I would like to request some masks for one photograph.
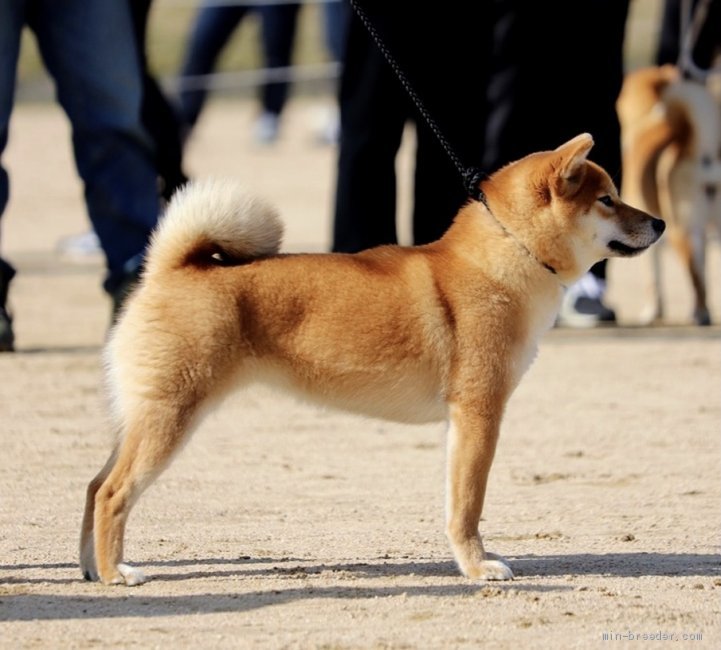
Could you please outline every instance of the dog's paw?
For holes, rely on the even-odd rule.
[[[142,571],[127,564],[121,563],[117,565],[117,574],[105,584],[115,585],[119,585],[123,584],[127,586],[136,586],[144,583],[147,579]]]
[[[81,570],[83,577],[83,579],[87,581],[94,582],[99,580],[99,576],[97,572],[94,567],[86,567],[81,564]]]
[[[492,553],[485,553],[485,559],[476,564],[471,570],[467,571],[468,577],[479,580],[497,581],[512,580],[514,576],[506,560],[502,556]]]
[[[488,559],[481,562],[477,569],[477,575],[472,576],[477,579],[492,581],[499,581],[512,580],[514,576],[512,571],[508,565],[499,559]],[[487,554],[490,557],[494,554]]]
[[[84,579],[88,581],[98,581],[99,579],[98,573],[96,567],[94,552],[92,542],[90,544],[86,544],[82,550],[80,556],[80,568]]]
[[[652,304],[647,304],[641,311],[638,322],[641,326],[649,326],[661,324],[664,322],[664,316],[662,307],[659,305],[654,303]]]

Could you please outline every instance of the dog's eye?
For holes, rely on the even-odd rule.
[[[604,195],[596,199],[600,202],[605,206],[608,207],[613,207],[614,203],[612,198],[608,195]]]

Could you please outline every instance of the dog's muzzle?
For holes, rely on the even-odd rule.
[[[651,241],[641,246],[632,246],[618,240],[611,240],[608,245],[608,248],[621,256],[628,257],[636,255],[641,253],[658,240],[666,229],[666,224],[662,219],[651,218],[651,227],[654,235]]]

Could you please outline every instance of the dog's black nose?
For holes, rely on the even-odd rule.
[[[654,218],[652,221],[652,227],[654,231],[660,235],[665,231],[666,225],[663,220]]]

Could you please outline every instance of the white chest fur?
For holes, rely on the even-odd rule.
[[[513,387],[517,386],[521,379],[536,357],[541,336],[553,326],[558,313],[563,295],[563,290],[559,284],[558,286],[534,296],[529,301],[526,313],[527,323],[527,335],[519,346],[513,361]]]

